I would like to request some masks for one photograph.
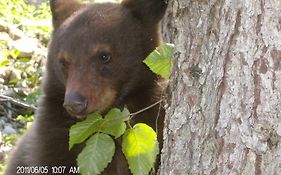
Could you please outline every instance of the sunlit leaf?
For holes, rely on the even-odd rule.
[[[170,44],[163,44],[158,47],[151,53],[148,56],[143,62],[155,73],[161,76],[166,79],[168,79],[170,75],[171,71],[172,62],[172,58],[174,45]]]
[[[0,67],[3,67],[9,64],[10,62],[7,58],[6,60],[0,61]]]
[[[96,175],[101,173],[107,166],[112,160],[115,150],[115,144],[112,138],[109,136],[105,134],[101,133],[98,133],[94,135],[86,142],[86,145],[82,152],[78,155],[77,161],[78,167],[79,165],[79,170],[82,175]]]
[[[138,123],[132,128],[127,130],[123,136],[122,149],[123,152],[128,162],[131,172],[135,175],[148,175],[151,170],[154,166],[157,154],[159,153],[159,148],[156,134],[154,130],[150,127],[147,125],[142,123]]]
[[[21,51],[15,49],[11,51],[10,54],[12,57],[13,58],[15,59],[19,56],[20,52]]]

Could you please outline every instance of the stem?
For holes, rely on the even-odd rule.
[[[132,129],[132,127],[130,123],[130,120],[128,120],[127,123],[130,129]]]
[[[130,119],[134,118],[132,117],[143,112],[159,104],[164,100],[162,99],[154,103],[149,106],[142,109],[136,112],[130,114],[131,118],[130,116]]]
[[[156,129],[155,127],[157,135],[158,135],[158,122],[160,114],[161,108],[161,103],[163,100],[163,95],[164,91],[162,89],[161,93],[161,97],[162,101],[161,101],[159,106],[157,115],[156,120]]]

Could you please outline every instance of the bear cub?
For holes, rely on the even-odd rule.
[[[65,175],[69,168],[77,166],[76,161],[77,156],[81,151],[83,144],[77,145],[69,151],[68,147],[69,131],[70,126],[84,119],[89,114],[97,111],[104,114],[113,107],[122,108],[126,105],[132,113],[149,106],[159,100],[160,96],[157,84],[158,77],[149,70],[143,63],[143,59],[159,45],[160,39],[158,24],[165,12],[166,6],[165,0],[124,0],[120,4],[114,3],[106,3],[84,4],[74,0],[49,0],[52,14],[54,30],[52,34],[52,40],[49,46],[48,57],[42,90],[43,94],[41,98],[34,122],[27,132],[19,141],[12,154],[5,175],[16,175],[19,167],[53,167],[66,166]],[[124,175],[131,174],[128,168],[127,162],[122,152],[120,142],[116,140],[116,152],[112,161],[102,174],[107,175]],[[159,106],[156,106],[135,117],[133,122],[140,122],[148,124],[156,130],[157,126],[160,145],[162,142],[163,110],[157,120]],[[43,174],[53,174],[49,171]],[[20,174],[29,174],[27,171]]]

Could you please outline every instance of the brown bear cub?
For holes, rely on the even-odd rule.
[[[63,174],[70,174],[70,168],[77,166],[76,161],[77,156],[81,151],[83,144],[75,146],[70,151],[68,147],[69,131],[70,126],[83,119],[89,114],[98,111],[103,114],[113,107],[122,108],[126,105],[132,113],[149,106],[159,100],[157,93],[158,88],[156,84],[157,78],[142,62],[147,55],[159,45],[160,36],[158,30],[158,24],[164,14],[166,7],[166,0],[125,0],[119,4],[109,3],[83,4],[73,0],[50,0],[54,28],[48,54],[47,69],[44,79],[42,95],[35,121],[17,145],[12,155],[5,173],[6,175],[27,174],[54,174],[52,168],[66,167]],[[102,174],[107,175],[124,175],[131,174],[124,156],[121,150],[120,144],[117,140],[115,157]],[[163,115],[157,120],[158,108],[157,106],[135,117],[133,122],[140,122],[145,123],[156,129],[156,120],[158,121],[159,141],[163,140],[160,132],[163,126]],[[38,168],[41,173],[28,173],[33,168]]]

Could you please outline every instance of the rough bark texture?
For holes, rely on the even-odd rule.
[[[186,175],[205,174],[224,175],[228,174],[267,175],[274,175],[281,174],[281,37],[281,0],[170,0],[168,10],[163,25],[165,40],[175,44],[174,66],[169,89],[164,134],[164,147],[162,151],[162,160],[161,175]]]

